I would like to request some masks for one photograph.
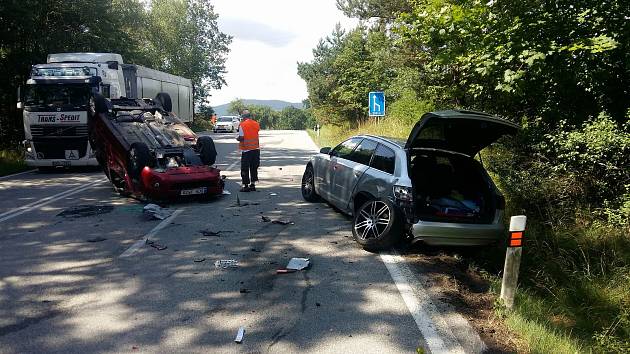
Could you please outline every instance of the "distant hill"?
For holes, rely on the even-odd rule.
[[[285,101],[279,100],[268,100],[246,99],[241,99],[245,105],[259,105],[268,106],[275,110],[281,110],[287,106],[291,106],[302,109],[303,107],[302,103],[293,103]],[[217,106],[212,107],[217,115],[217,116],[228,115],[227,110],[230,104],[228,103]]]

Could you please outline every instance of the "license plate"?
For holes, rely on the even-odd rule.
[[[70,161],[53,161],[52,164],[53,167],[59,167],[57,166],[66,167],[70,167],[71,165]]]
[[[196,195],[203,194],[207,193],[207,187],[202,187],[198,188],[192,189],[187,189],[181,190],[180,196],[181,195]]]

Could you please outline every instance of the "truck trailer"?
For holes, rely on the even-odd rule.
[[[60,53],[48,55],[47,64],[37,64],[32,66],[31,75],[19,97],[18,107],[23,109],[25,161],[27,165],[41,168],[79,166],[97,166],[98,164],[88,141],[87,120],[91,97],[97,93],[111,99],[128,98],[134,99],[153,98],[160,92],[167,92],[171,98],[173,113],[185,122],[192,122],[193,113],[193,91],[192,82],[188,79],[133,64],[125,64],[121,55],[113,53]]]

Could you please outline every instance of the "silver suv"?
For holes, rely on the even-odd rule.
[[[416,124],[406,141],[366,135],[352,137],[333,148],[325,147],[308,162],[302,181],[302,195],[308,201],[316,201],[321,197],[343,212],[353,216],[353,237],[364,249],[377,250],[391,247],[408,235],[432,245],[483,245],[497,242],[503,235],[503,223],[504,199],[481,164],[473,156],[502,136],[515,134],[519,128],[516,124],[485,113],[449,110],[424,114]]]

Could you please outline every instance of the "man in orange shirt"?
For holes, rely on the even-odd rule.
[[[242,152],[241,159],[241,168],[242,186],[240,190],[242,192],[256,191],[255,184],[258,180],[257,170],[260,164],[259,130],[260,130],[259,124],[251,118],[251,114],[248,110],[244,110],[241,114],[242,120],[239,127],[239,134],[237,138],[239,142],[239,148]]]

